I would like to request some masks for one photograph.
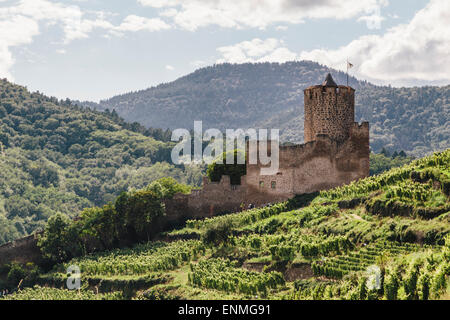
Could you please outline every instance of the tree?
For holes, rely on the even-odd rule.
[[[7,279],[8,283],[11,287],[17,286],[20,282],[20,281],[24,280],[27,274],[25,269],[19,264],[15,262],[14,262],[10,264],[10,269],[7,275]]]
[[[147,190],[151,191],[161,199],[166,198],[171,198],[177,193],[189,194],[191,191],[191,187],[179,183],[174,179],[170,177],[166,177],[157,180],[151,183],[147,188]]]
[[[85,209],[80,216],[79,225],[82,221],[82,227],[80,227],[83,235],[94,238],[100,242],[104,249],[109,249],[113,248],[116,241],[117,241],[120,225],[117,220],[117,213],[113,205],[108,204],[101,208],[96,207]]]
[[[57,263],[63,262],[81,254],[81,246],[79,236],[79,230],[76,229],[76,225],[66,216],[59,213],[50,218],[45,228],[43,235],[39,237],[38,244],[44,257],[52,262]]]
[[[129,192],[131,193],[122,192],[115,202],[115,209],[117,213],[116,220],[124,229],[118,232],[124,232],[133,238],[144,238],[149,239],[150,236],[148,230],[155,218],[164,214],[165,212],[165,206],[158,194],[151,190],[139,190],[141,191]]]
[[[243,151],[236,149],[233,151],[224,152],[221,157],[222,163],[217,160],[208,166],[207,175],[211,181],[215,182],[219,182],[223,175],[229,176],[232,185],[240,185],[242,176],[246,175],[246,164],[238,164],[238,156],[244,158]],[[234,158],[233,164],[227,164],[226,161],[227,155],[231,152],[233,152]]]

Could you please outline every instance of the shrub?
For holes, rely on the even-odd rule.
[[[36,282],[40,271],[38,267],[32,263],[28,263],[24,265],[14,262],[7,266],[8,271],[6,277],[7,285],[10,289],[14,289],[20,285],[21,287],[30,286],[34,285]]]
[[[444,265],[441,265],[437,270],[434,275],[431,281],[431,290],[434,295],[434,296],[438,297],[446,287],[447,286],[446,279],[446,269]]]
[[[118,246],[122,238],[135,242],[143,240],[150,240],[151,232],[155,219],[165,214],[164,198],[170,198],[178,192],[185,193],[191,192],[189,187],[178,183],[173,178],[162,178],[152,183],[145,189],[137,191],[123,192],[116,199],[114,204],[110,203],[101,208],[96,207],[83,210],[79,217],[74,221],[60,214],[51,217],[46,225],[44,233],[39,240],[38,244],[44,257],[52,263],[62,262],[77,256],[94,251],[110,249]]]
[[[408,300],[412,300],[416,298],[417,292],[417,285],[419,273],[419,267],[418,263],[414,262],[410,267],[404,279],[404,288],[406,296]]]
[[[428,300],[430,293],[430,277],[428,273],[425,273],[421,275],[418,281],[418,295],[420,300]]]
[[[15,262],[13,262],[10,267],[10,269],[7,275],[7,279],[8,283],[12,286],[17,286],[21,280],[23,280],[26,276],[26,272],[24,268],[19,264]]]
[[[273,260],[282,262],[286,263],[292,261],[295,257],[295,249],[293,246],[287,245],[274,245],[270,247],[270,251],[272,255]]]

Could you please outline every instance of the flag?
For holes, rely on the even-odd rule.
[[[348,61],[348,58],[347,61],[347,75],[346,73],[347,77],[347,88],[349,85],[349,76],[348,72],[349,74],[349,68],[350,70],[353,66],[353,64]]]

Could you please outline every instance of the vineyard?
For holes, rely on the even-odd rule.
[[[440,299],[444,294],[447,300],[449,286],[448,279],[450,272],[449,256],[450,252],[449,247],[445,248],[443,252],[432,248],[416,248],[390,243],[379,244],[364,252],[359,252],[347,257],[328,262],[323,265],[313,265],[314,272],[325,276],[341,278],[345,274],[352,273],[358,277],[348,277],[338,282],[309,280],[295,282],[294,291],[290,297],[292,299],[313,299],[317,300],[326,299],[337,299],[360,300],[368,299],[405,300],[417,300]],[[388,265],[389,254],[393,257]]]
[[[383,257],[396,256],[406,254],[410,252],[418,252],[428,248],[436,251],[440,248],[436,247],[436,248],[425,246],[421,247],[414,244],[401,244],[390,242],[379,242],[365,247],[358,251],[351,252],[347,255],[341,255],[312,263],[312,268],[315,275],[321,275],[330,278],[342,279],[343,276],[351,272],[362,271],[373,265],[377,265],[377,260]]]
[[[242,226],[254,223],[258,221],[272,216],[277,215],[287,210],[289,206],[287,202],[283,202],[269,207],[263,208],[257,208],[242,212],[224,216],[212,218],[207,218],[203,220],[189,220],[185,223],[187,228],[196,229],[205,229],[209,226],[213,224],[223,224],[227,222],[231,223],[235,226]]]
[[[115,250],[106,254],[93,255],[79,259],[74,259],[69,263],[61,266],[62,271],[67,269],[69,265],[78,265],[83,275],[143,275],[151,272],[172,270],[196,258],[200,255],[205,253],[205,246],[199,241],[180,241],[172,243],[152,242],[137,246],[132,249]]]
[[[43,287],[37,286],[32,287],[34,288],[27,288],[9,296],[3,297],[3,299],[8,300],[122,300],[123,298],[120,292],[116,292],[104,294],[96,294],[89,290],[77,290],[73,291],[54,288]]]
[[[209,288],[229,292],[237,292],[256,297],[259,294],[266,298],[270,289],[275,289],[279,286],[285,283],[282,274],[278,272],[263,273],[253,272],[237,268],[237,263],[224,259],[209,259],[201,261],[197,264],[191,264],[191,274],[189,274],[189,282],[195,286]]]
[[[23,286],[5,299],[259,299],[396,300],[450,299],[450,150],[415,161],[408,165],[337,188],[294,200],[236,213],[200,220],[188,220],[184,227],[164,234],[159,238],[165,240],[140,244],[131,248],[118,249],[77,258],[58,265],[48,272],[40,274],[36,281],[41,287]],[[78,266],[81,272],[82,289],[73,291],[65,289],[66,271],[69,266]]]

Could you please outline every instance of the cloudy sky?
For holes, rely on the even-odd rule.
[[[174,80],[203,66],[224,62],[238,63],[263,61],[282,62],[293,60],[312,60],[339,69],[345,69],[347,56],[356,67],[351,71],[360,79],[366,79],[375,83],[402,86],[433,84],[450,84],[450,0],[198,0],[0,0],[0,77],[5,77],[32,90],[37,90],[56,97],[97,101],[118,94]]]

